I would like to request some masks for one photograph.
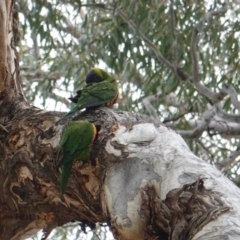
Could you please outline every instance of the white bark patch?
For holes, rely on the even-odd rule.
[[[157,134],[157,131],[154,125],[150,123],[141,123],[143,124],[138,124],[129,129],[125,129],[127,128],[121,126],[115,133],[115,135],[116,137],[111,140],[117,140],[120,144],[127,145],[132,143],[136,143],[149,142],[153,141]],[[125,131],[122,130],[124,129]]]
[[[131,147],[133,152],[139,151],[135,149],[137,148],[142,149],[135,144],[139,144],[146,143],[147,146],[151,141],[153,141],[154,140],[157,134],[157,130],[154,125],[155,124],[149,123],[141,123],[143,124],[138,124],[129,129],[123,126],[119,126],[119,127],[115,133],[115,137],[108,141],[105,147],[105,149],[109,154],[113,154],[116,156],[121,156],[121,150],[117,149],[116,149],[111,145],[111,141],[116,141],[121,144],[124,145],[129,145],[129,147]],[[133,157],[136,155],[131,155],[129,156]]]
[[[144,233],[143,229],[144,223],[140,218],[141,199],[140,192],[140,188],[142,188],[148,184],[152,185],[156,187],[158,193],[160,187],[161,179],[153,170],[153,166],[149,165],[137,158],[128,158],[122,161],[115,164],[110,168],[106,175],[105,198],[108,211],[111,213],[113,221],[112,226],[115,226],[119,231],[123,235],[124,239],[143,239]]]
[[[36,214],[36,219],[38,219],[30,223],[22,230],[18,232],[9,240],[23,240],[30,237],[35,233],[41,229],[47,229],[49,225],[50,224],[52,223],[55,217],[54,213],[52,212],[47,212],[49,213],[44,213]]]
[[[105,150],[110,154],[112,154],[118,157],[121,156],[121,151],[122,150],[116,149],[111,145],[110,141],[108,141],[105,147]]]
[[[106,207],[111,216],[113,226],[123,238],[127,240],[136,239],[140,240],[144,239],[144,221],[141,217],[140,212],[141,201],[140,196],[140,189],[145,186],[154,184],[154,187],[162,200],[166,198],[167,193],[176,188],[181,188],[185,184],[193,183],[200,178],[203,179],[205,188],[214,192],[218,192],[222,202],[226,205],[232,207],[232,212],[228,211],[216,217],[216,219],[207,224],[193,239],[197,240],[210,239],[209,237],[201,238],[207,234],[211,234],[208,236],[218,236],[218,234],[215,230],[219,229],[219,235],[235,236],[230,239],[238,239],[240,235],[240,211],[239,206],[240,192],[238,188],[213,166],[202,160],[193,154],[179,134],[163,126],[156,128],[152,123],[136,124],[130,129],[120,125],[111,141],[117,143],[128,157],[119,162],[114,163],[107,171],[105,185],[105,201]],[[106,148],[113,153],[116,150],[109,141]],[[233,232],[233,222],[236,232]],[[225,229],[221,226],[225,226]]]
[[[9,240],[24,240],[28,238],[32,237],[32,235],[38,232],[38,231],[47,227],[47,221],[41,219],[37,220],[36,220],[27,225],[24,229],[18,232]]]
[[[30,171],[27,167],[28,166],[20,166],[18,170],[18,181],[19,183],[23,182],[25,185],[25,179],[29,178],[32,182],[33,178],[33,177]]]

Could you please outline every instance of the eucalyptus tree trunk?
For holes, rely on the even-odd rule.
[[[80,113],[74,119],[86,119],[100,126],[97,140],[93,145],[90,162],[83,164],[74,164],[66,193],[62,197],[59,190],[60,171],[57,167],[58,161],[57,154],[60,137],[68,122],[57,122],[64,113],[54,112],[48,112],[34,107],[27,103],[22,93],[19,78],[18,56],[14,44],[17,32],[16,17],[13,7],[13,3],[9,0],[1,0],[0,5],[0,165],[0,239],[13,240],[24,239],[40,229],[44,229],[43,239],[47,238],[52,229],[71,221],[80,221],[83,225],[93,227],[98,222],[104,222],[108,223],[116,239],[167,239],[196,239],[240,239],[240,208],[239,204],[240,192],[238,188],[225,177],[213,166],[193,155],[181,137],[173,131],[163,126],[145,122],[136,114],[124,112],[115,112],[110,109],[104,108]]]

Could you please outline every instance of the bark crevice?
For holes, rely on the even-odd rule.
[[[11,106],[12,113],[10,113],[11,118],[4,122],[0,131],[0,136],[1,140],[0,147],[1,155],[0,162],[1,166],[0,171],[0,193],[1,197],[0,212],[0,226],[6,226],[0,230],[0,239],[16,239],[29,231],[44,229],[44,236],[48,235],[54,227],[59,226],[72,221],[78,221],[84,224],[92,227],[97,222],[106,222],[108,217],[103,211],[101,203],[103,183],[105,176],[107,156],[105,152],[101,151],[111,131],[111,127],[114,125],[115,119],[113,112],[109,109],[104,108],[80,113],[75,119],[86,119],[101,126],[97,142],[93,146],[91,157],[91,161],[85,164],[79,163],[74,164],[66,193],[62,197],[59,190],[60,171],[57,167],[58,163],[57,157],[59,140],[63,130],[69,122],[67,121],[62,124],[58,124],[57,121],[64,113],[48,112],[38,109],[29,105],[23,101]]]
[[[161,200],[153,186],[148,185],[141,189],[141,199],[142,197],[141,214],[144,219],[148,219],[149,221],[146,226],[146,230],[145,239],[178,240],[191,240],[195,234],[210,222],[218,218],[218,216],[230,210],[230,207],[225,204],[220,198],[220,193],[207,190],[204,186],[204,179],[200,179],[192,184],[186,184],[182,187],[169,191],[165,199]]]

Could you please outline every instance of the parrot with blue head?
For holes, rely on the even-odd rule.
[[[76,96],[69,99],[77,105],[69,111],[61,120],[66,119],[70,117],[75,114],[79,110],[85,108],[92,108],[104,106],[110,107],[118,101],[119,97],[119,90],[117,82],[115,79],[103,70],[98,68],[93,68],[89,73],[86,78],[87,85],[82,89],[78,91]]]

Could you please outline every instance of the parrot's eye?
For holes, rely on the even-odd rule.
[[[92,70],[87,74],[87,75],[85,80],[86,84],[94,83],[98,83],[104,80],[97,74]]]

